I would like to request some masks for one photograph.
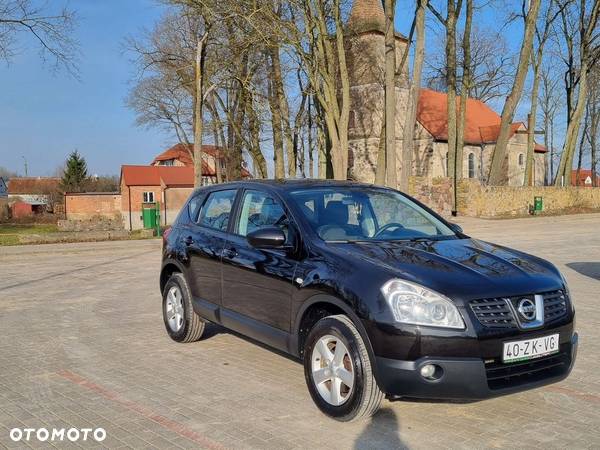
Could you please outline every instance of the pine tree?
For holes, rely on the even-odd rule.
[[[61,183],[62,189],[66,192],[80,192],[84,190],[84,185],[88,177],[87,170],[87,165],[85,159],[75,149],[69,156],[66,162],[66,166],[64,172]]]

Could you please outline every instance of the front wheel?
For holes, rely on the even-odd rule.
[[[323,413],[339,421],[349,421],[372,416],[378,409],[383,397],[374,377],[370,359],[364,342],[352,321],[346,315],[337,315],[323,318],[315,325],[309,334],[304,349],[304,361],[305,377],[309,391],[315,403]]]
[[[191,301],[191,293],[183,274],[179,273],[174,273],[167,282],[163,291],[163,316],[166,329],[170,337],[177,342],[193,342],[199,340],[203,333],[205,326],[204,320],[195,313]]]

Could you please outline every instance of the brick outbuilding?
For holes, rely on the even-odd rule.
[[[194,182],[194,172],[192,167],[180,166],[138,166],[124,165],[121,170],[121,210],[126,230],[143,229],[142,210],[144,206],[149,207],[159,202],[160,206],[160,220],[162,225],[168,225],[172,223],[190,194],[193,190]]]

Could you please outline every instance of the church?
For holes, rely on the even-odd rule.
[[[379,149],[383,142],[382,126],[384,122],[385,17],[381,0],[354,0],[347,24],[346,55],[350,80],[349,169],[351,178],[365,182],[374,182]],[[448,134],[447,123],[447,94],[427,89],[421,89],[418,101],[414,153],[412,163],[412,175],[431,180],[438,177],[447,177]],[[468,99],[465,116],[463,163],[463,179],[483,180],[487,177],[500,126],[501,116],[484,103],[475,99]],[[511,123],[504,178],[508,186],[523,186],[527,148],[527,128],[523,122]],[[398,67],[396,81],[396,149],[398,173],[401,167],[402,140],[409,89],[408,62],[400,71],[399,67],[408,42],[405,37],[396,32],[396,59]],[[534,185],[544,185],[546,170],[546,148],[536,143],[534,161]]]

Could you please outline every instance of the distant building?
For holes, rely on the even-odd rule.
[[[6,198],[8,195],[8,189],[6,183],[2,177],[0,177],[0,198]]]
[[[384,116],[385,18],[381,0],[354,0],[347,24],[346,54],[350,84],[349,145],[349,171],[352,178],[366,182],[374,181],[381,141]],[[430,179],[447,176],[448,135],[447,126],[447,94],[427,89],[421,89],[418,102],[414,152],[412,160],[412,174]],[[487,177],[500,126],[500,116],[481,101],[470,98],[467,102],[463,158],[463,178],[486,179]],[[519,122],[510,125],[510,136],[507,148],[507,161],[503,170],[504,185],[518,186],[523,184],[527,149],[526,125]],[[410,82],[407,63],[396,77],[396,148],[398,173],[401,169],[403,135]],[[546,170],[546,148],[536,144],[534,162],[534,179],[536,185],[544,185]],[[396,37],[397,64],[401,59],[409,41],[397,32]]]
[[[226,164],[224,154],[224,150],[220,147],[209,145],[203,145],[203,172],[204,184],[213,184],[217,182],[217,170],[221,170],[221,180],[226,181]],[[193,167],[193,162],[192,158],[193,150],[193,144],[186,145],[182,143],[178,143],[164,152],[155,157],[151,164],[153,166],[180,166]],[[245,179],[251,176],[249,172],[244,168],[242,168],[242,175]]]
[[[53,207],[52,202],[60,192],[60,185],[61,179],[57,177],[14,177],[9,180],[8,185],[8,199],[15,198],[34,206],[40,206]]]
[[[581,169],[580,171],[574,170],[572,171],[571,180],[571,184],[574,186],[589,187],[593,187],[593,181],[592,170],[588,169]],[[600,177],[596,173],[596,186],[600,180]]]
[[[144,207],[151,207],[158,202],[160,205],[161,225],[171,224],[174,220],[193,189],[194,183],[194,172],[192,167],[182,166],[133,166],[123,165],[121,171],[121,211],[125,228],[130,230],[143,228],[142,211]]]

